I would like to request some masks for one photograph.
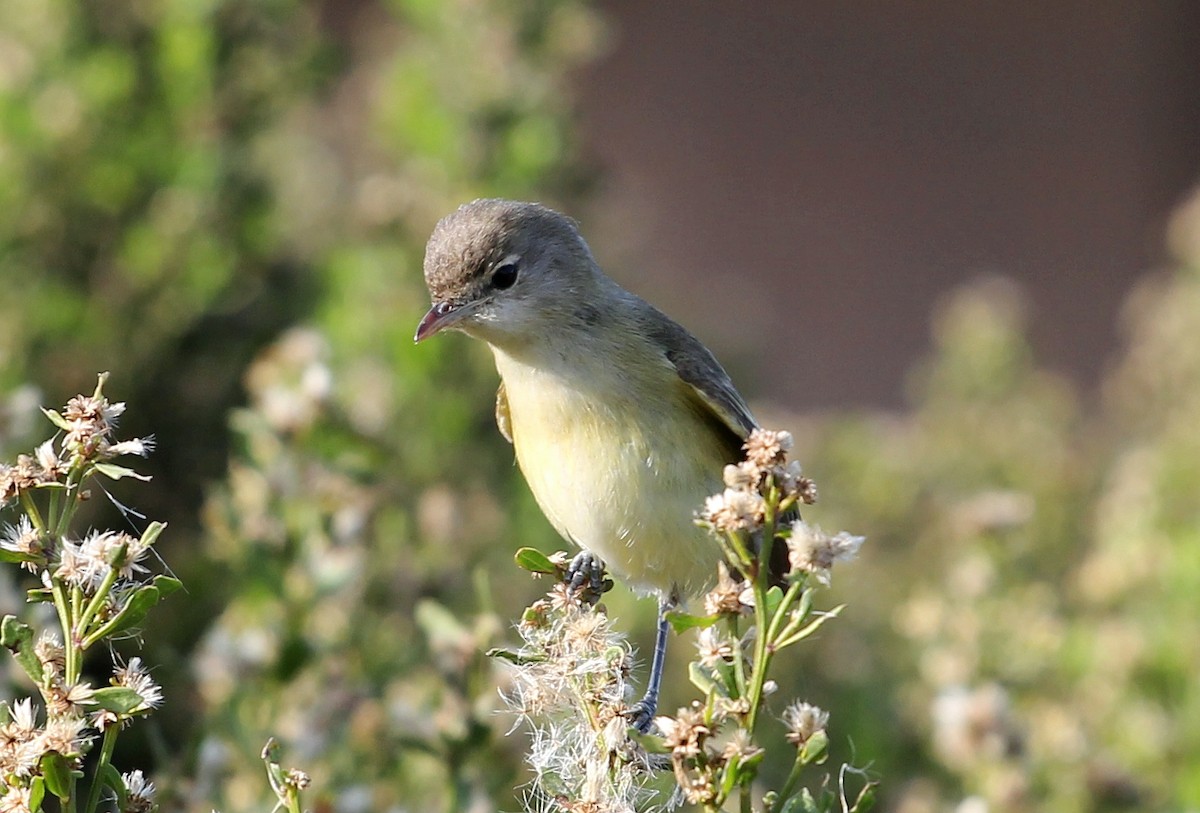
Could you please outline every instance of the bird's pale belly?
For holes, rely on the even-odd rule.
[[[710,430],[685,401],[682,387],[660,403],[599,403],[582,393],[543,386],[528,390],[506,378],[514,445],[520,467],[540,507],[561,535],[603,558],[613,573],[636,589],[665,594],[697,595],[715,580],[720,547],[694,520],[706,497],[720,490],[725,451]]]

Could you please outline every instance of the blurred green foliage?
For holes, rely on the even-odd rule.
[[[522,742],[498,708],[507,673],[482,657],[539,588],[517,576],[510,554],[523,543],[557,548],[491,422],[493,375],[486,353],[457,336],[413,348],[411,332],[426,302],[419,271],[423,241],[438,217],[468,198],[489,194],[569,201],[587,186],[573,148],[566,72],[594,53],[603,29],[586,7],[572,1],[402,0],[353,3],[232,0],[6,0],[0,13],[0,392],[0,451],[8,459],[31,443],[35,403],[57,404],[107,368],[112,395],[130,401],[128,435],[158,434],[154,484],[138,489],[137,507],[171,523],[161,545],[185,585],[143,642],[167,696],[159,730],[120,759],[152,760],[168,807],[230,813],[262,809],[270,795],[257,754],[270,734],[315,781],[306,798],[333,811],[519,808]],[[831,711],[832,759],[872,765],[888,809],[906,812],[1176,810],[1200,807],[1200,637],[1191,633],[1200,569],[1200,206],[1191,205],[1172,228],[1181,268],[1135,291],[1126,313],[1127,347],[1093,398],[1039,366],[1027,343],[1021,294],[998,280],[967,288],[937,311],[934,355],[913,374],[911,409],[903,414],[795,417],[781,422],[825,498],[805,518],[870,537],[858,561],[836,574],[834,600],[849,604],[841,620],[811,645],[779,697],[801,696]],[[655,609],[618,591],[609,608],[646,646]],[[690,643],[675,642],[668,672],[681,683]],[[665,686],[665,704],[689,691]]]
[[[411,334],[427,302],[419,270],[424,241],[437,218],[462,201],[489,193],[562,200],[588,182],[573,154],[565,71],[595,52],[599,22],[580,3],[404,0],[345,4],[283,0],[99,0],[85,4],[18,0],[0,6],[0,192],[7,215],[0,227],[0,388],[15,394],[0,417],[0,451],[11,457],[31,441],[30,405],[58,402],[104,368],[129,406],[129,431],[158,435],[154,485],[136,497],[139,510],[170,522],[166,556],[190,590],[146,636],[147,657],[172,700],[138,757],[154,756],[169,804],[228,811],[261,809],[267,794],[258,753],[267,734],[279,733],[293,762],[312,761],[314,778],[340,809],[462,805],[488,794],[514,799],[514,758],[470,757],[485,730],[506,725],[481,707],[473,718],[453,703],[478,696],[484,707],[496,700],[493,682],[460,686],[463,631],[435,599],[480,608],[480,624],[492,629],[487,580],[474,577],[486,552],[506,549],[514,526],[499,506],[518,494],[509,453],[478,406],[492,398],[485,355],[453,339],[414,351]],[[297,365],[310,374],[300,385],[320,406],[314,413],[290,414],[293,383],[271,378]],[[256,408],[230,415],[250,391]]]
[[[907,811],[963,809],[1085,811],[1190,809],[1200,803],[1200,688],[1193,679],[1200,665],[1200,640],[1188,631],[1200,585],[1200,559],[1195,554],[1200,527],[1200,343],[1200,254],[1191,254],[1174,276],[1149,279],[1131,296],[1125,316],[1128,345],[1101,385],[1099,400],[1087,403],[1063,380],[1037,367],[1025,338],[1024,310],[1017,290],[996,279],[967,289],[943,306],[935,323],[936,355],[914,375],[914,409],[904,417],[828,421],[809,426],[806,459],[831,498],[824,511],[868,534],[873,548],[840,587],[858,636],[830,642],[829,659],[821,668],[834,711],[851,711],[858,754],[874,759],[897,809]],[[1192,206],[1177,225],[1200,235],[1200,207]]]

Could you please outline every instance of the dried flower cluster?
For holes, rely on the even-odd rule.
[[[156,790],[154,784],[146,779],[141,770],[135,770],[121,775],[127,794],[121,809],[121,813],[150,813],[158,808],[154,798]]]
[[[741,615],[753,612],[755,600],[754,592],[749,583],[742,579],[733,577],[724,561],[718,563],[718,577],[716,585],[705,595],[703,600],[705,612],[710,615]]]
[[[62,479],[71,473],[81,474],[83,465],[100,466],[97,471],[114,479],[131,476],[147,479],[127,468],[112,465],[103,466],[104,462],[122,456],[135,455],[144,457],[154,450],[154,437],[137,438],[118,442],[113,438],[119,416],[125,412],[124,402],[111,403],[101,395],[104,379],[103,375],[96,391],[92,396],[74,396],[61,411],[43,410],[46,415],[63,433],[56,445],[53,438],[38,446],[32,455],[19,455],[16,464],[0,464],[0,509],[39,487],[58,487]]]
[[[798,505],[815,503],[817,492],[815,482],[802,475],[800,463],[786,459],[794,443],[790,432],[756,429],[745,442],[746,460],[724,467],[724,492],[709,497],[697,518],[723,541],[729,561],[735,565],[741,560],[753,569],[744,572],[757,573],[749,555],[759,546],[758,539],[765,533],[787,540],[788,579],[794,580],[807,573],[828,586],[833,564],[854,559],[864,539],[844,532],[831,536],[795,516]],[[753,610],[753,593],[748,584],[731,578],[729,568],[722,564],[716,588],[706,596],[706,610],[710,615]]]
[[[830,584],[830,572],[835,563],[851,561],[857,554],[864,540],[862,536],[854,536],[844,531],[832,536],[823,533],[819,527],[810,526],[801,519],[791,525],[791,532],[788,538],[788,561],[793,572],[807,572],[824,585]]]
[[[531,809],[612,813],[659,809],[671,806],[671,802],[654,804],[654,758],[630,735],[627,698],[633,655],[623,636],[614,629],[602,605],[594,605],[584,589],[572,589],[562,580],[526,610],[518,629],[525,645],[518,651],[492,651],[512,663],[512,688],[507,696],[510,706],[529,725],[532,741],[528,761],[535,774],[527,800]],[[547,558],[526,549],[521,555],[536,555],[544,561],[534,571],[564,576],[567,560],[564,553]]]
[[[785,512],[797,503],[812,504],[817,500],[816,484],[803,474],[799,462],[786,460],[794,442],[791,434],[785,431],[755,429],[745,443],[746,460],[726,466],[723,473],[725,488],[722,493],[709,497],[700,515],[701,520],[718,532],[725,533],[759,530],[766,520],[766,497],[774,490],[779,490],[779,502],[775,508]]]
[[[688,801],[712,811],[722,810],[733,795],[739,795],[742,810],[866,810],[873,785],[867,780],[855,799],[848,798],[844,787],[815,799],[797,784],[802,768],[825,761],[828,714],[810,703],[797,701],[787,706],[780,717],[787,731],[785,739],[795,750],[793,770],[782,788],[763,795],[758,806],[750,795],[765,748],[756,742],[757,723],[776,684],[766,676],[778,652],[808,637],[842,609],[820,612],[813,609],[814,585],[827,585],[833,565],[853,558],[864,540],[842,532],[831,537],[794,516],[797,506],[814,502],[817,488],[787,456],[794,442],[788,432],[755,430],[745,445],[746,460],[724,468],[724,492],[709,498],[698,519],[719,538],[729,563],[720,562],[716,586],[704,597],[705,616],[675,615],[676,628],[701,627],[691,677],[705,698],[656,721],[670,755],[675,781]],[[782,538],[787,546],[787,574],[770,574],[760,551],[774,549],[762,540]]]
[[[782,715],[782,720],[788,729],[787,736],[788,741],[799,747],[805,746],[814,736],[824,731],[828,721],[828,713],[817,707],[806,702],[797,701],[787,707]]]
[[[138,536],[112,531],[93,531],[79,539],[70,530],[78,506],[91,495],[87,487],[94,477],[148,479],[133,470],[110,462],[118,456],[147,454],[154,446],[150,437],[119,442],[113,437],[125,404],[111,402],[102,394],[106,375],[101,375],[93,395],[73,397],[61,411],[42,410],[58,429],[58,434],[12,465],[0,464],[0,508],[18,505],[23,513],[0,532],[0,560],[16,564],[36,575],[41,586],[29,592],[30,601],[53,604],[61,629],[56,633],[44,629],[36,638],[32,628],[12,615],[0,619],[0,640],[40,692],[43,714],[31,697],[13,702],[7,708],[8,721],[0,727],[0,812],[17,813],[40,810],[45,797],[55,796],[72,810],[94,813],[105,788],[117,797],[121,813],[147,813],[155,808],[154,787],[139,771],[120,775],[110,765],[117,734],[130,720],[153,712],[162,702],[162,692],[138,656],[114,667],[109,686],[97,688],[82,679],[82,661],[87,650],[137,629],[154,604],[180,585],[165,575],[146,580],[145,561],[164,526],[153,522]],[[100,739],[100,751],[84,807],[76,790],[86,756]]]

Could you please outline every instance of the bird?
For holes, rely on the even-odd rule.
[[[432,304],[415,331],[417,343],[446,330],[460,331],[489,345],[500,379],[495,408],[499,430],[514,448],[517,463],[540,509],[559,534],[582,550],[570,566],[577,579],[606,566],[636,592],[658,598],[658,620],[654,654],[645,697],[631,708],[632,724],[642,732],[649,729],[659,700],[668,628],[667,613],[681,601],[701,594],[714,582],[722,556],[719,544],[694,518],[708,496],[721,491],[723,468],[743,458],[743,444],[758,424],[724,368],[696,337],[653,305],[623,288],[601,271],[575,220],[539,203],[484,198],[462,205],[436,223],[425,249],[423,271]]]

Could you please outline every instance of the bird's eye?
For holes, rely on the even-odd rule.
[[[491,281],[494,288],[501,290],[509,288],[516,282],[518,274],[518,268],[516,262],[505,262],[496,268],[492,274]]]

